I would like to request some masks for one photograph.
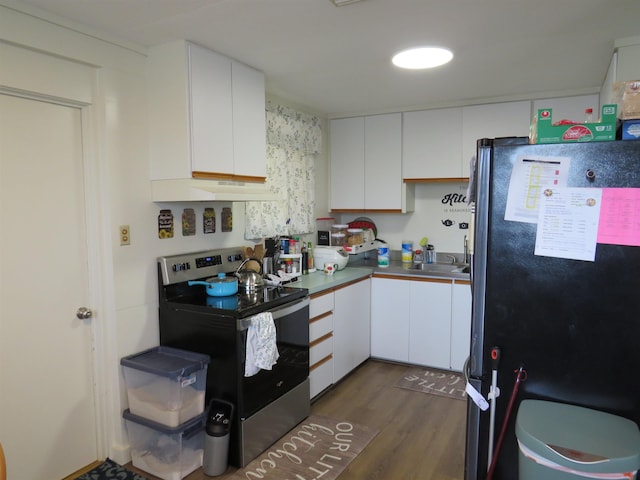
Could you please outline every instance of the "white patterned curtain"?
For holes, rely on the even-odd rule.
[[[284,235],[295,235],[314,232],[315,226],[314,212],[315,202],[314,194],[315,180],[315,159],[321,150],[322,140],[322,132],[319,119],[283,106],[267,102],[266,117],[267,141],[267,171],[266,184],[270,191],[278,196],[280,200],[265,202],[245,202],[245,239],[254,239]]]

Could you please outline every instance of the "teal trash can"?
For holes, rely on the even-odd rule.
[[[640,465],[640,431],[633,421],[603,412],[566,404],[535,400],[523,400],[519,407],[516,422],[516,435],[519,447],[519,480],[571,480],[588,478],[597,479],[635,479]]]

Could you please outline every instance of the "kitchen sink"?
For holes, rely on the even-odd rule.
[[[448,273],[452,272],[457,273],[469,273],[469,265],[462,263],[438,263],[426,264],[415,264],[411,265],[410,270],[418,270],[426,272],[431,272]]]

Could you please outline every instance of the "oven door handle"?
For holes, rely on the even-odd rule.
[[[307,296],[296,302],[291,304],[288,304],[284,306],[270,311],[274,319],[278,319],[296,312],[306,307],[310,304],[310,298]]]

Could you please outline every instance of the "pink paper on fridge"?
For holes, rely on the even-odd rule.
[[[597,243],[633,246],[640,246],[640,188],[604,188],[602,191],[602,202],[599,221]]]

